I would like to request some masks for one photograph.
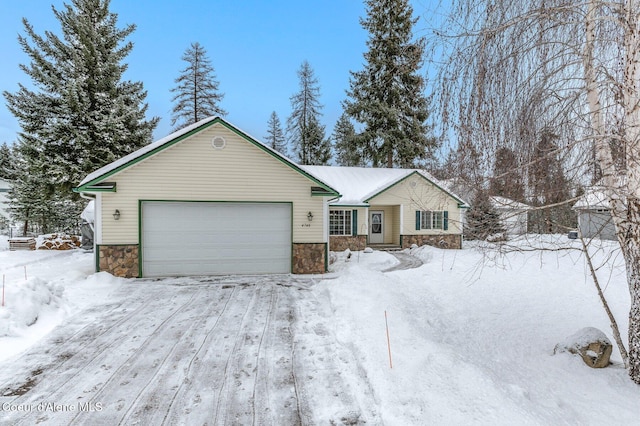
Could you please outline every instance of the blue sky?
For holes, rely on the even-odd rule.
[[[204,0],[111,0],[111,11],[118,14],[119,27],[132,23],[138,27],[129,39],[135,48],[125,61],[130,66],[125,78],[135,81],[142,81],[147,92],[148,116],[159,116],[161,120],[154,134],[154,140],[169,135],[172,105],[170,89],[175,86],[174,81],[186,64],[180,58],[192,42],[199,42],[206,49],[225,97],[220,105],[228,112],[226,119],[261,141],[266,134],[267,122],[272,111],[276,111],[284,126],[291,111],[289,97],[298,90],[297,70],[305,59],[309,62],[319,81],[324,122],[328,136],[342,111],[341,102],[349,85],[349,72],[362,69],[368,34],[358,22],[366,14],[362,0],[269,0],[238,0],[234,1]],[[51,10],[51,4],[61,11],[64,0],[0,0],[0,91],[16,92],[19,82],[29,86],[30,80],[18,67],[29,62],[17,43],[17,34],[24,34],[21,18],[26,17],[39,35],[47,31],[58,32],[60,27]],[[0,142],[14,142],[20,127],[0,98]],[[413,2],[415,16],[425,14],[427,0]],[[416,29],[425,28],[422,20]]]

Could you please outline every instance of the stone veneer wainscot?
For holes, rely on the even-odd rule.
[[[348,249],[352,251],[358,251],[363,250],[367,247],[366,240],[366,235],[359,235],[357,236],[330,236],[330,251],[343,251]]]
[[[99,271],[106,271],[117,277],[130,278],[135,278],[139,277],[139,249],[138,245],[98,245],[97,248],[98,253]]]
[[[402,235],[402,248],[409,248],[414,244],[419,246],[426,245],[447,249],[462,249],[462,235],[452,234],[444,234],[442,235]]]
[[[297,274],[316,274],[326,272],[326,260],[327,252],[325,243],[293,243],[293,262],[292,273]]]

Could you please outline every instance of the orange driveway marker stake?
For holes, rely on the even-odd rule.
[[[387,339],[388,349],[389,361],[391,370],[392,368],[392,359],[390,345],[390,340],[388,324],[387,317],[387,312],[385,309],[385,320]]]

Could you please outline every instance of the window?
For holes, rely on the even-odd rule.
[[[343,235],[348,236],[352,234],[351,221],[351,217],[352,213],[351,210],[331,210],[329,214],[329,235]]]
[[[447,230],[447,212],[443,211],[418,211],[416,212],[418,228],[416,225],[416,229],[442,229]]]

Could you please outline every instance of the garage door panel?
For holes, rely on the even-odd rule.
[[[142,202],[142,224],[143,276],[152,276],[229,274],[238,273],[289,273],[291,266],[291,204],[285,203]]]

